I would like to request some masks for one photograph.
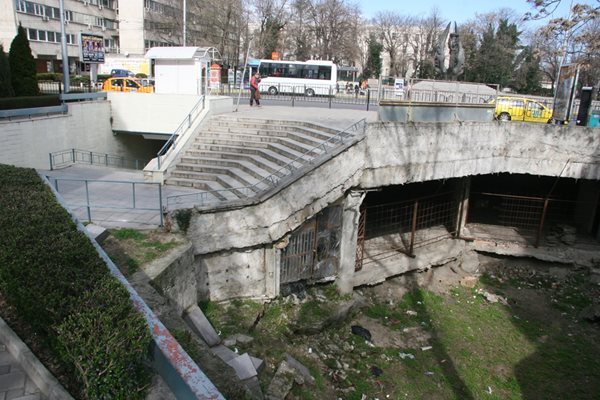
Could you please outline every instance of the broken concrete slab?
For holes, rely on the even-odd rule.
[[[245,345],[250,343],[255,339],[252,337],[247,335],[241,334],[235,334],[231,336],[230,336],[223,340],[223,344],[226,346],[233,346],[237,344]]]
[[[251,356],[250,357],[250,358],[257,372],[259,372],[264,368],[265,364],[263,360],[262,359]]]
[[[225,362],[227,362],[237,357],[239,355],[227,347],[223,345],[219,345],[211,348],[211,352]]]
[[[285,352],[286,361],[289,366],[296,370],[297,373],[301,375],[306,383],[310,385],[315,385],[315,378],[311,374],[307,367],[305,366],[289,354]]]
[[[295,370],[285,360],[280,363],[275,375],[269,385],[265,398],[268,400],[284,400],[292,388],[295,381],[302,380],[302,378],[295,373]]]
[[[251,359],[247,352],[241,355],[226,362],[231,366],[235,371],[240,380],[244,380],[253,377],[257,375],[257,372]]]
[[[258,377],[253,377],[242,381],[246,389],[246,393],[250,400],[264,400],[264,398]]]
[[[217,346],[221,341],[219,336],[216,332],[214,328],[197,305],[195,305],[188,308],[184,316],[184,319],[192,329],[196,333],[206,342],[208,346]]]

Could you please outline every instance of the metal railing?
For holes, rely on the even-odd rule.
[[[380,100],[403,101],[413,102],[463,104],[480,104],[487,103],[495,99],[498,94],[498,85],[490,85],[467,82],[451,81],[441,81],[417,79],[412,79],[407,82],[406,86],[396,88],[389,85],[382,85],[380,88]]]
[[[70,84],[69,89],[69,93],[92,93],[102,91],[102,84],[94,84],[90,82],[81,82],[76,84]],[[64,91],[63,83],[60,81],[38,81],[38,86],[41,93],[46,94],[62,94]]]
[[[157,153],[157,168],[160,169],[161,167],[161,158],[167,155],[168,152],[173,150],[176,146],[179,138],[185,131],[191,127],[196,118],[205,107],[205,96],[201,96],[199,100],[188,114],[180,124],[171,135],[167,141],[163,146]]]
[[[89,222],[93,222],[92,209],[101,210],[95,218],[98,221],[105,221],[114,222],[113,210],[127,210],[144,213],[149,211],[153,214],[145,218],[138,219],[137,223],[151,224],[158,214],[158,226],[163,226],[163,216],[162,187],[160,183],[130,181],[98,180],[71,178],[64,178],[45,176],[53,185],[55,189],[63,198],[69,207],[77,214],[78,218],[85,219]],[[131,196],[127,196],[130,187]],[[126,222],[119,218],[119,222]]]
[[[140,170],[149,162],[145,160],[129,159],[121,156],[76,149],[75,148],[49,153],[50,170],[52,170],[73,164],[82,164],[120,168]]]
[[[237,200],[240,198],[249,198],[278,185],[283,179],[291,176],[297,170],[306,165],[320,165],[331,157],[331,150],[334,150],[345,144],[348,145],[352,142],[345,142],[346,139],[351,137],[358,138],[364,136],[366,129],[366,119],[364,118],[344,129],[336,133],[335,135],[306,151],[288,163],[266,177],[251,185],[240,187],[209,191],[200,193],[187,194],[171,196],[167,196],[167,208],[175,204],[184,204],[205,205],[211,202],[221,202],[233,197]],[[317,157],[309,156],[318,150],[323,152]]]

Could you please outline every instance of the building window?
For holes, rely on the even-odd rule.
[[[38,35],[37,30],[29,28],[27,31],[29,40],[33,40],[37,41],[38,39]]]

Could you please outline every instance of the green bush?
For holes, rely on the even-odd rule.
[[[36,77],[38,81],[48,81],[61,82],[63,79],[63,73],[47,72],[45,73],[37,73]]]
[[[137,73],[135,76],[135,78],[141,79],[148,78],[148,75],[144,73]]]
[[[57,203],[51,191],[41,180],[33,169],[21,169],[10,166],[0,165],[0,230],[0,290],[8,303],[13,306],[24,323],[28,325],[41,343],[52,353],[66,370],[71,372],[69,389],[84,398],[144,399],[144,389],[149,383],[149,376],[143,368],[150,341],[150,334],[142,316],[134,309],[127,292],[112,275],[86,236],[78,230],[66,211]]]
[[[57,106],[61,104],[60,99],[58,95],[45,95],[41,96],[27,96],[7,98],[0,98],[0,110],[27,108],[47,107],[52,106]]]

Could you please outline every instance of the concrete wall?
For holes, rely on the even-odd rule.
[[[199,257],[199,264],[197,272],[198,292],[201,300],[211,300],[216,301],[242,297],[256,298],[273,297],[278,293],[279,284],[275,270],[279,263],[279,251],[268,246],[260,249],[250,249],[242,251],[221,253]]]
[[[164,94],[107,92],[108,98],[111,104],[112,130],[118,131],[156,133],[172,134],[202,97],[193,95],[172,95]]]
[[[73,148],[117,155],[128,156],[128,151],[123,143],[114,139],[110,124],[110,104],[105,101],[93,101],[91,102],[68,103],[68,114],[8,121],[0,119],[0,163],[11,164],[21,167],[29,167],[43,169],[49,169],[49,153]]]
[[[168,255],[151,263],[144,268],[144,272],[148,275],[154,286],[161,294],[172,301],[180,315],[189,307],[198,304],[196,271],[194,265],[194,259],[192,245],[188,243],[168,253]]]

